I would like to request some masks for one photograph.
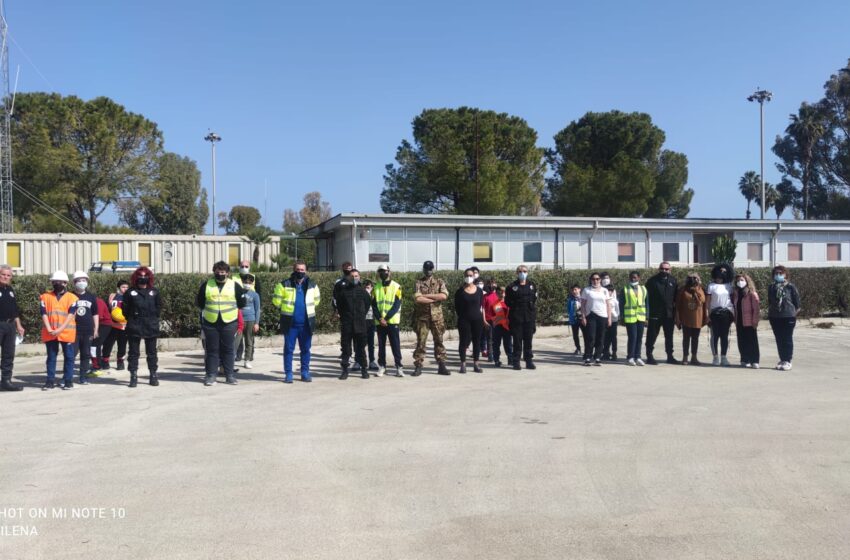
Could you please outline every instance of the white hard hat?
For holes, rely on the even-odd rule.
[[[53,274],[50,279],[51,283],[53,281],[61,281],[68,282],[69,280],[68,276],[65,272],[61,270],[56,270]]]
[[[89,278],[86,272],[85,272],[81,270],[78,270],[74,272],[73,276],[73,280],[75,281],[82,278],[88,279]]]

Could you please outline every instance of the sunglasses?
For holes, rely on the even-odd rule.
[[[664,271],[669,271],[667,272],[671,271],[671,268],[662,268],[659,270]]]
[[[597,281],[601,280],[600,277],[591,277],[592,282],[593,281]]]

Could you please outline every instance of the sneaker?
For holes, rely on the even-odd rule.
[[[458,371],[462,374],[466,374],[467,372],[465,363],[461,363],[461,364]]]
[[[573,355],[580,356],[582,355],[582,351],[581,349],[577,347],[574,352]]]
[[[752,364],[750,363],[745,363],[743,362],[739,365],[744,368],[751,368],[752,366]]]
[[[721,359],[721,366],[726,367],[730,366],[730,363],[726,356],[722,356]]]
[[[500,368],[502,366],[502,362],[497,360],[497,361],[494,362],[494,366],[498,368]]]
[[[396,376],[399,377],[405,377],[405,373],[402,366],[397,366],[396,369]]]
[[[42,388],[43,391],[50,390],[55,388],[55,384],[53,380],[50,380],[46,381]]]
[[[712,360],[712,364],[713,366],[717,366],[721,364],[720,358],[718,355],[714,355]]]
[[[253,367],[252,362],[246,360],[243,365],[246,369],[252,369]]]
[[[102,369],[95,369],[87,373],[86,377],[92,378],[96,378],[100,376],[105,373]]]
[[[639,366],[644,366],[647,364],[640,358],[636,358],[635,361],[638,367]]]
[[[77,382],[81,385],[88,385],[90,384],[86,377],[81,377],[79,381]]]
[[[681,363],[681,364],[686,366],[689,365],[689,361],[687,359],[683,359]]]
[[[658,363],[656,359],[655,360],[653,356],[648,356],[645,362],[646,364],[653,365],[657,365]]]
[[[379,369],[379,367],[375,361],[373,360],[374,361],[370,361],[368,368],[371,371],[378,371]]]
[[[594,361],[593,365],[596,366],[601,366],[602,364],[601,360],[598,359]]]
[[[589,359],[585,359],[583,363],[583,365],[587,367],[591,366],[591,360]]]
[[[64,390],[70,390],[74,388],[74,384],[73,381],[68,381],[64,383],[61,388]]]
[[[792,363],[790,362],[784,362],[782,368],[780,368],[784,371],[788,371],[792,369]]]
[[[627,361],[627,365],[632,366],[636,366],[636,362],[635,359],[631,358],[630,357]]]
[[[217,381],[216,381],[215,377],[206,377],[204,381],[204,386],[210,387],[216,385]]]
[[[226,384],[231,385],[236,385],[239,383],[238,382],[234,376],[230,376],[226,378]]]
[[[760,369],[760,367],[759,363],[752,363],[751,365],[752,369]]]
[[[776,370],[782,370],[785,362],[783,361],[779,361],[775,367]]]
[[[477,364],[473,364],[473,371],[477,373],[483,373],[483,371],[481,367]]]
[[[671,355],[667,357],[666,362],[668,364],[675,365],[679,364],[679,361],[675,359],[672,355]]]
[[[293,374],[290,372],[286,373],[285,372],[285,377],[283,381],[284,383],[289,384],[293,383]]]
[[[384,375],[386,371],[386,368],[383,366],[379,366],[376,375],[378,377],[380,377]]]

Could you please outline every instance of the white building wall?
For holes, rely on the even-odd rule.
[[[678,259],[671,257],[668,259],[671,265],[682,267],[691,265],[693,261],[693,235],[691,232],[677,231],[667,231],[659,232],[650,232],[650,249],[648,262],[643,264],[648,268],[657,268],[660,262],[665,261],[664,248],[665,244],[673,244],[678,245]]]
[[[735,264],[736,268],[771,267],[772,237],[772,233],[764,231],[756,231],[754,232],[736,232],[733,237],[737,242]],[[756,246],[761,246],[762,257],[760,260],[755,258],[749,259],[751,245]],[[753,251],[754,256],[757,251]]]
[[[848,266],[850,262],[850,232],[780,232],[777,236],[777,263],[791,268],[795,266],[810,267]],[[797,243],[802,244],[802,261],[789,261],[788,245]],[[838,244],[840,248],[840,260],[836,261],[827,260],[827,244]]]

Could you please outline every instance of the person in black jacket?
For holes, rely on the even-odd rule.
[[[536,329],[536,304],[538,293],[535,283],[528,279],[528,267],[521,264],[516,270],[518,279],[506,287],[505,302],[509,309],[509,322],[513,343],[513,370],[521,370],[520,357],[525,361],[527,369],[536,369],[533,359],[532,344],[533,335]]]
[[[659,333],[663,328],[665,343],[665,349],[667,357],[667,363],[674,364],[678,363],[673,354],[674,350],[673,336],[675,323],[674,316],[675,297],[677,292],[677,282],[671,273],[671,264],[665,261],[659,264],[659,272],[648,280],[646,284],[647,294],[647,304],[648,326],[646,340],[647,364],[657,365],[657,361],[653,355],[654,346]]]
[[[335,291],[336,308],[340,318],[342,356],[341,361],[342,372],[339,379],[344,380],[348,378],[353,340],[355,360],[359,366],[362,378],[369,379],[370,375],[367,370],[366,349],[368,326],[366,317],[371,307],[371,297],[361,284],[359,270],[351,268],[346,279]]]
[[[154,274],[148,267],[139,267],[132,275],[130,281],[130,287],[124,295],[121,305],[124,316],[127,321],[126,329],[128,341],[128,366],[131,376],[129,387],[137,387],[137,374],[141,341],[144,338],[147,363],[150,375],[149,382],[151,386],[159,386],[157,374],[158,365],[157,348],[157,339],[160,333],[159,324],[162,304],[159,291],[154,288]]]

